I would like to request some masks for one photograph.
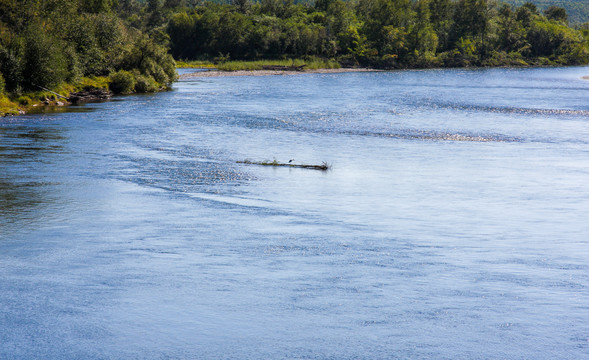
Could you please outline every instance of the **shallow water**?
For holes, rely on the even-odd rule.
[[[0,119],[0,359],[265,359],[269,358],[332,359],[448,358],[581,359],[589,353],[589,81],[580,80],[589,67],[534,69],[445,70],[194,79],[177,83],[174,91],[71,108],[76,111]],[[333,166],[328,172],[237,164],[244,159],[319,164],[325,161]]]

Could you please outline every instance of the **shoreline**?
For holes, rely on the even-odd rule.
[[[184,74],[178,76],[177,80],[182,80],[194,78],[221,77],[250,76],[298,75],[309,74],[331,74],[361,72],[382,72],[387,70],[365,68],[341,68],[337,69],[317,69],[296,71],[294,70],[248,70],[226,71],[214,70],[196,71]],[[52,100],[46,99],[37,103],[24,106],[18,106],[10,110],[10,112],[0,113],[0,117],[24,115],[31,113],[35,113],[41,109],[52,106],[59,108],[81,103],[98,102],[110,99],[114,95],[109,92],[105,93],[103,89],[94,89],[94,90],[75,92],[61,101],[56,97]],[[581,76],[581,79],[589,81],[589,75]]]
[[[383,70],[364,68],[341,68],[337,69],[318,69],[297,71],[291,70],[247,70],[227,71],[213,70],[197,71],[180,75],[179,80],[191,78],[208,77],[217,77],[240,76],[262,76],[285,75],[317,74],[349,73],[350,72],[378,72]]]
[[[263,76],[286,75],[320,74],[334,74],[341,73],[364,72],[383,72],[388,70],[365,68],[341,68],[337,69],[317,69],[296,71],[294,70],[242,70],[230,71],[212,70],[196,71],[180,75],[179,75],[178,80],[183,80],[193,78],[222,77],[249,76]],[[589,75],[583,76],[580,78],[584,80],[589,80]]]

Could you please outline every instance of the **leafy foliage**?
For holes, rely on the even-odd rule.
[[[3,94],[5,89],[5,81],[3,76],[1,72],[0,75],[0,94]]]
[[[24,36],[24,55],[22,59],[23,86],[28,89],[34,89],[38,87],[53,87],[64,81],[67,75],[67,62],[65,55],[62,51],[64,45],[57,39],[52,37],[38,25],[29,27]]]
[[[409,68],[414,67],[585,64],[589,62],[589,24],[570,26],[589,20],[588,2],[581,0],[507,0],[519,7],[488,0],[319,0],[312,1],[272,0],[0,0],[0,93],[10,94],[13,99],[43,88],[67,92],[85,82],[87,86],[105,86],[109,81],[111,90],[121,93],[157,91],[170,85],[177,77],[173,58],[193,61],[216,62],[230,70],[246,67],[240,60],[261,60],[247,66],[262,66],[263,61],[294,63],[291,59],[303,59],[308,67],[366,66],[381,68]]]
[[[552,7],[564,8],[568,16],[568,21],[572,24],[577,24],[589,22],[589,3],[585,0],[505,0],[506,3],[516,6],[521,6],[528,2],[530,2],[534,4],[542,11]]]
[[[70,1],[48,0],[2,0],[0,4],[0,73],[4,74],[6,91],[17,95],[29,91],[37,91],[41,88],[57,88],[63,83],[77,83],[82,78],[113,75],[120,76],[121,71],[134,72],[141,76],[145,89],[161,88],[170,85],[176,77],[174,60],[167,53],[167,47],[141,31],[127,24],[117,15],[126,9],[143,18],[147,18],[148,14],[141,13],[146,6],[134,0],[74,0]]]
[[[308,58],[305,60],[298,59],[288,60],[269,60],[247,61],[230,61],[217,64],[217,69],[224,71],[233,71],[244,70],[248,71],[253,70],[263,70],[265,66],[292,67],[304,66],[304,69],[314,70],[315,69],[327,69],[340,68],[339,63],[332,61],[328,61],[316,58]]]
[[[249,3],[241,0],[223,4],[206,2],[192,7],[178,7],[169,15],[166,27],[171,53],[177,58],[221,61],[320,57],[339,60],[343,65],[359,65],[384,68],[429,67],[440,66],[484,66],[546,64],[576,64],[589,62],[588,42],[581,32],[568,27],[566,11],[560,7],[550,7],[543,13],[533,4],[527,3],[518,8],[485,0],[359,0],[355,2],[345,2],[341,0],[318,0],[313,4],[274,0],[263,0]]]
[[[116,72],[111,75],[111,81],[109,85],[110,90],[117,94],[129,94],[134,90],[136,81],[132,73],[124,70],[119,70],[121,71]]]

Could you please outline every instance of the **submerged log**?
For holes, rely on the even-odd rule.
[[[328,163],[324,162],[320,165],[306,164],[282,163],[275,160],[273,161],[265,161],[259,162],[248,160],[241,161],[236,162],[242,164],[247,164],[265,166],[282,167],[299,168],[317,170],[325,171],[329,170],[331,166]]]

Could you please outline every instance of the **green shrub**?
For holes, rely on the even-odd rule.
[[[306,59],[271,60],[245,61],[229,61],[217,65],[217,69],[223,71],[238,71],[243,70],[247,71],[256,70],[261,70],[265,66],[283,66],[287,67],[294,66],[300,66],[305,65],[304,70],[329,69],[336,69],[341,67],[338,62],[331,60],[327,60],[319,58],[310,57]]]
[[[19,39],[12,42],[9,48],[7,48],[0,46],[0,70],[3,73],[6,91],[11,92],[19,89],[23,80],[22,68],[22,64],[20,60],[24,55],[22,55],[24,46]]]
[[[39,25],[36,24],[29,27],[25,33],[24,40],[23,74],[27,74],[24,80],[24,85],[26,89],[37,90],[41,87],[50,88],[57,85],[65,80],[68,74],[67,63],[62,44],[59,40],[51,36]]]
[[[132,48],[127,50],[119,67],[130,71],[136,69],[143,75],[152,77],[160,84],[167,86],[171,85],[172,82],[176,80],[177,75],[175,62],[170,54],[168,54],[166,49],[152,41],[149,37],[144,35],[137,38]]]
[[[5,87],[5,81],[3,76],[1,72],[0,75],[0,94],[4,93]]]
[[[159,87],[157,83],[152,77],[139,75],[140,76],[136,76],[135,91],[138,93],[142,93],[155,92],[159,90]]]
[[[176,67],[179,68],[215,68],[215,64],[211,62],[207,61],[193,60],[187,61],[189,60],[179,60],[177,61],[176,62]]]
[[[76,83],[76,87],[80,90],[85,90],[85,91],[93,89],[109,89],[109,79],[106,77],[101,77],[91,76],[89,77],[83,77]]]
[[[116,94],[127,94],[132,92],[135,86],[135,79],[132,73],[124,70],[119,71],[114,73],[110,75],[111,81],[109,87],[112,92]]]
[[[28,96],[21,96],[16,99],[16,101],[21,105],[30,105],[32,103],[32,99]]]
[[[18,104],[17,104],[13,102],[6,96],[2,94],[0,94],[0,116],[11,115],[16,115],[19,113]]]

